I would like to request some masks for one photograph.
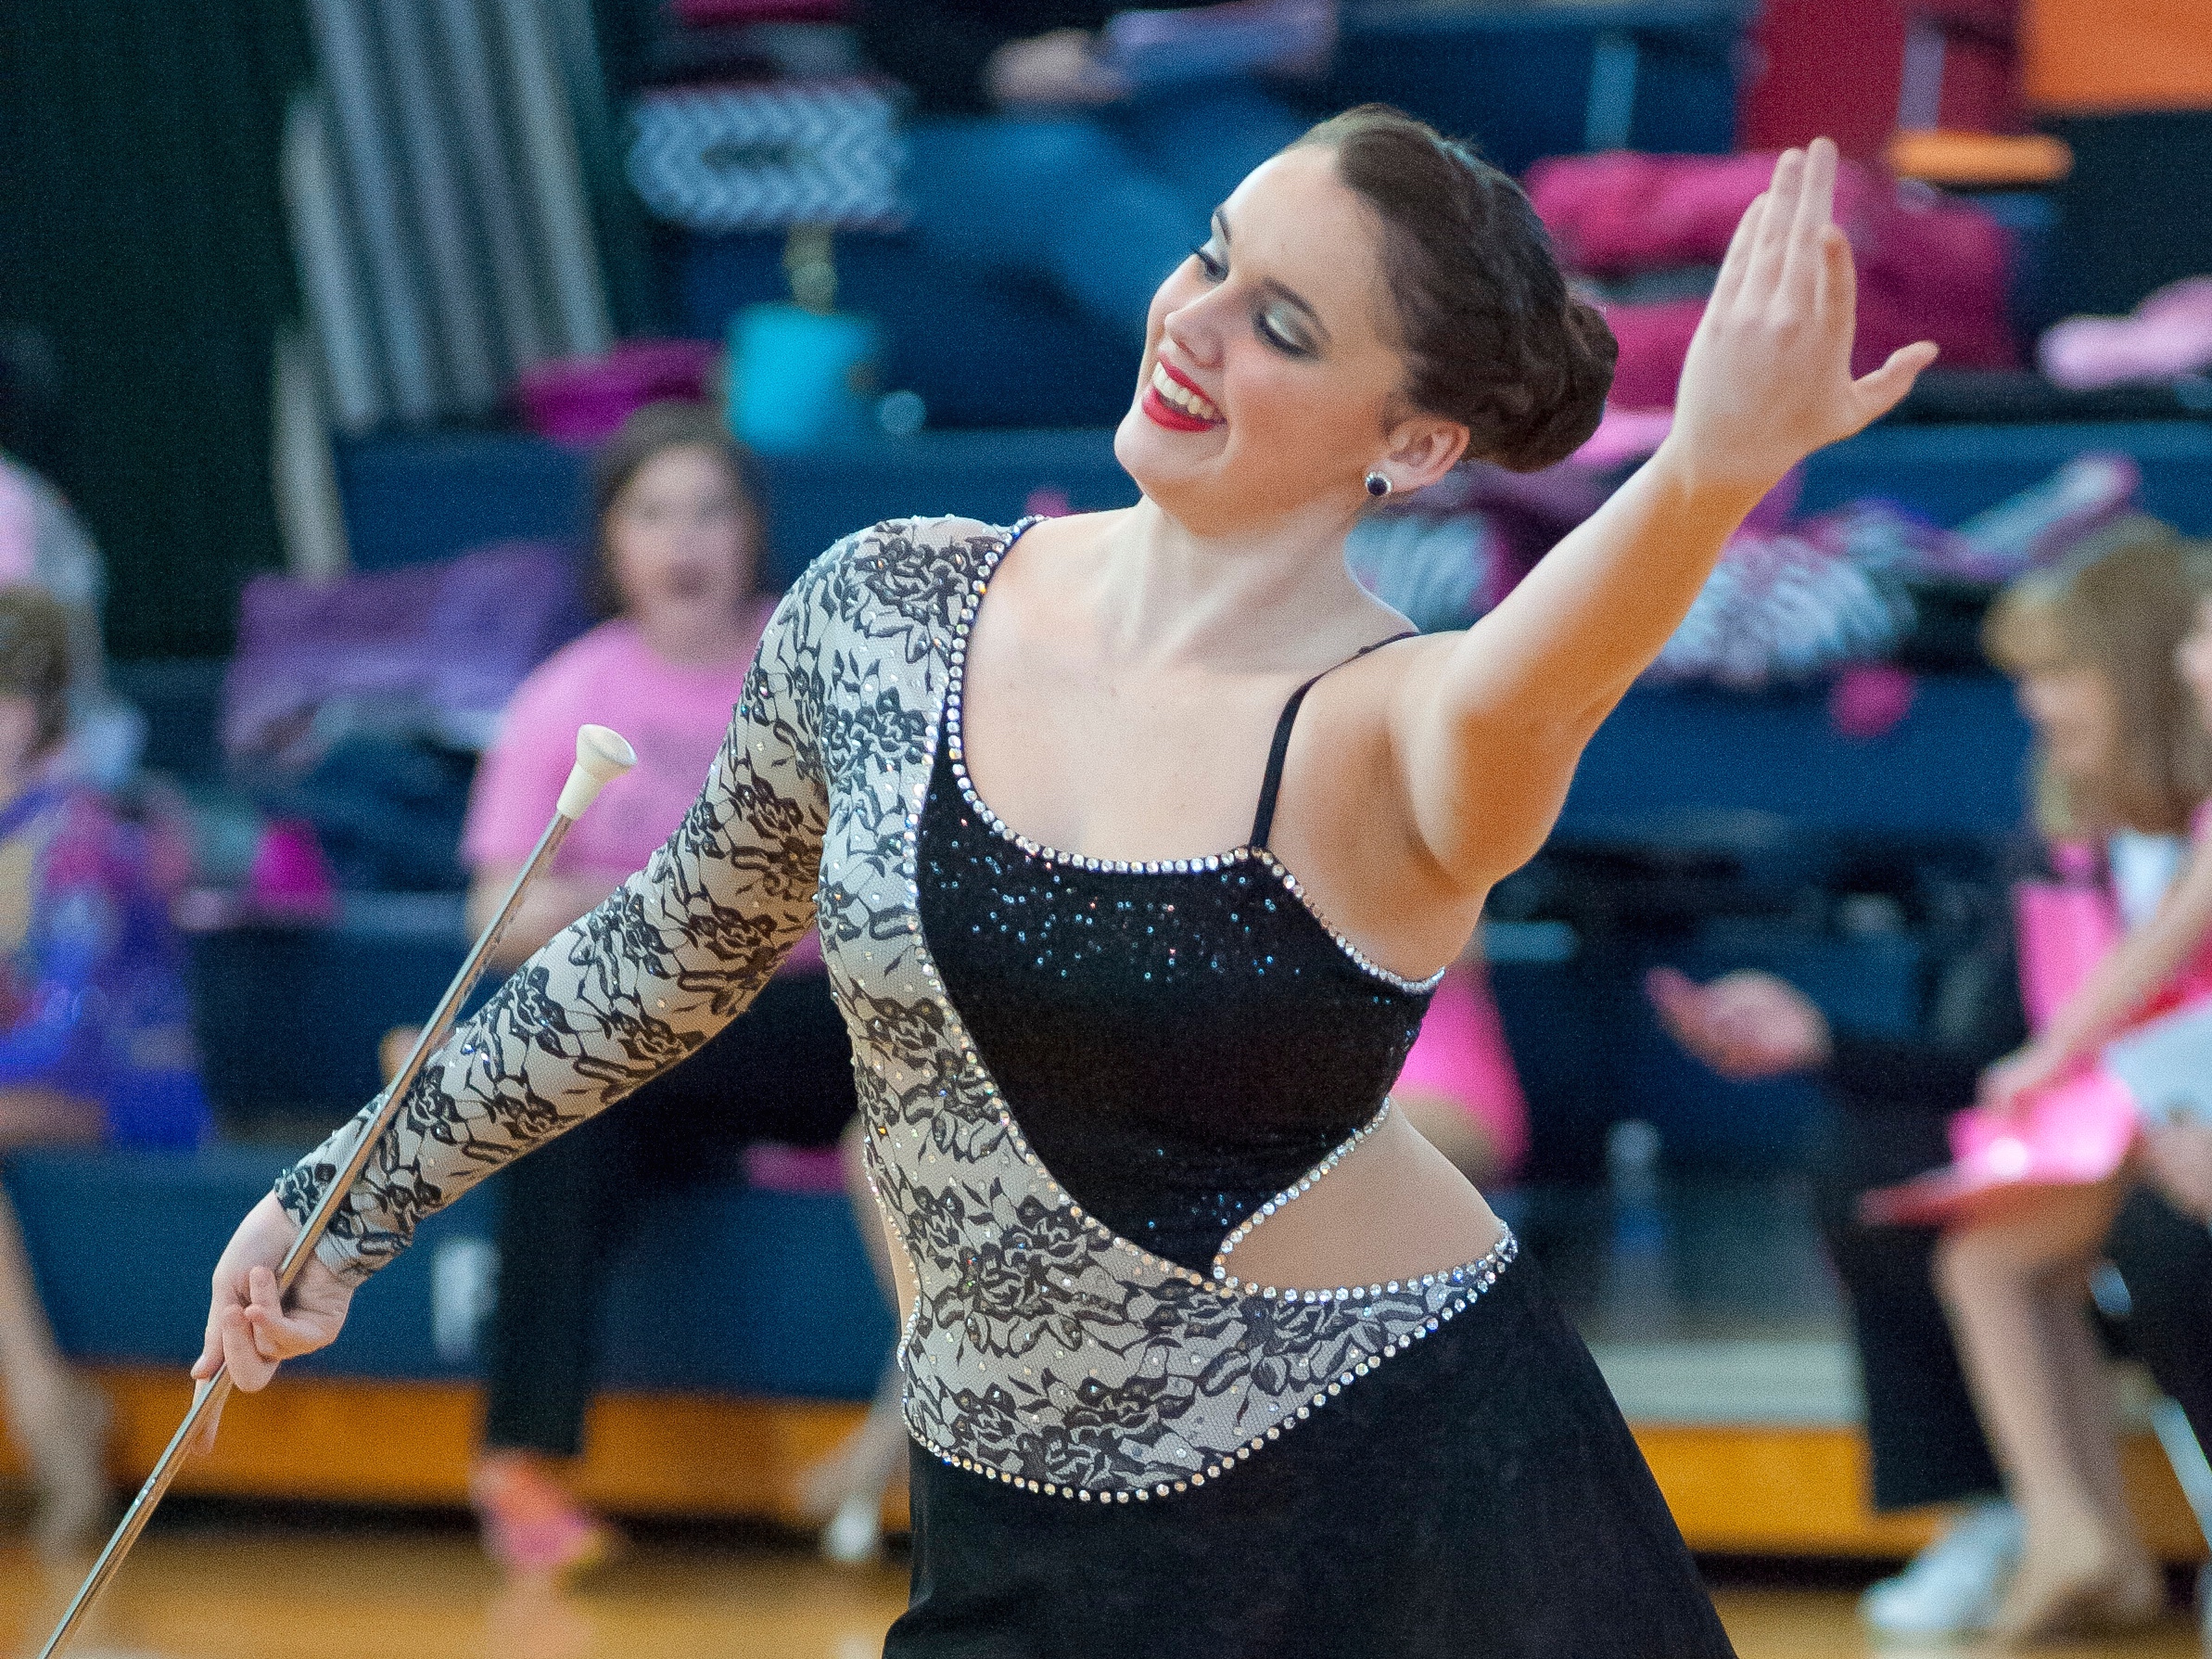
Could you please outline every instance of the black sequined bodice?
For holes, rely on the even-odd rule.
[[[957,703],[931,779],[919,834],[919,913],[945,987],[1030,1146],[1073,1196],[1113,1230],[1173,1261],[1204,1271],[1225,1236],[1253,1210],[1298,1180],[1377,1114],[1414,1040],[1432,989],[1365,966],[1304,902],[1289,874],[1260,848],[1182,864],[1105,867],[1016,839],[973,795],[957,760]]]

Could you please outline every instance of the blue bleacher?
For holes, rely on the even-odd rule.
[[[1543,157],[1626,147],[1659,152],[1725,153],[1735,146],[1736,62],[1744,26],[1755,7],[1739,0],[1564,0],[1564,4],[1444,6],[1416,0],[1372,0],[1348,7],[1335,69],[1316,104],[1332,109],[1368,100],[1391,102],[1457,136],[1473,138],[1495,165],[1517,174]]]
[[[782,586],[841,535],[888,517],[954,512],[1003,522],[1018,517],[1036,490],[1060,491],[1078,510],[1125,505],[1136,499],[1135,487],[1112,459],[1110,429],[1080,428],[1011,432],[944,430],[901,440],[871,440],[794,456],[757,457],[769,513],[774,581]],[[468,547],[510,537],[578,541],[586,516],[585,455],[525,433],[445,432],[338,441],[336,466],[354,567],[373,571],[451,556]]]
[[[2093,451],[2132,455],[2142,470],[2142,509],[2193,535],[2212,533],[2212,420],[2146,420],[1999,426],[1884,423],[1819,453],[1808,463],[1800,510],[1817,513],[1864,496],[1899,502],[1942,524],[1953,524],[2041,480],[2074,456]]]
[[[604,1376],[611,1388],[693,1390],[801,1397],[863,1398],[871,1394],[896,1334],[843,1196],[729,1188],[688,1192],[655,1206],[613,1265],[602,1336]],[[290,1152],[252,1145],[171,1155],[52,1150],[10,1157],[4,1170],[61,1346],[74,1357],[100,1362],[184,1366],[199,1352],[210,1270],[225,1240],[288,1160]],[[474,1376],[497,1187],[477,1193],[424,1222],[415,1245],[377,1276],[373,1292],[357,1298],[338,1343],[296,1365],[303,1373],[431,1380]]]

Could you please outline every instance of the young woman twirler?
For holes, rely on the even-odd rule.
[[[338,1152],[311,1154],[246,1219],[219,1266],[203,1374],[224,1358],[243,1387],[333,1336],[355,1288],[476,1178],[608,1105],[706,1040],[743,1006],[812,922],[851,1035],[871,1168],[900,1276],[915,1519],[913,1597],[886,1646],[891,1655],[1328,1653],[1690,1659],[1730,1650],[1657,1489],[1592,1361],[1482,1197],[1385,1099],[1437,976],[1475,928],[1487,890],[1545,839],[1584,743],[1684,614],[1731,530],[1791,466],[1890,408],[1935,352],[1924,343],[1854,379],[1852,258],[1831,217],[1835,149],[1787,152],[1740,226],[1685,364],[1672,432],[1658,454],[1471,631],[1417,638],[1346,573],[1344,536],[1371,501],[1423,488],[1469,455],[1524,469],[1562,459],[1594,428],[1614,357],[1604,322],[1569,293],[1538,221],[1513,182],[1412,120],[1366,108],[1328,121],[1245,180],[1161,287],[1117,456],[1143,491],[1135,507],[1004,529],[957,517],[887,522],[839,542],[787,593],[757,653],[726,746],[688,820],[642,873],[530,959],[427,1068],[288,1307],[269,1275]]]

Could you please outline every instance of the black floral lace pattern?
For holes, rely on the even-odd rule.
[[[807,570],[777,609],[700,800],[646,869],[533,956],[426,1066],[320,1249],[328,1267],[358,1282],[407,1245],[417,1222],[529,1147],[585,1120],[704,1042],[746,1005],[810,923],[819,923],[830,978],[853,1040],[870,1173],[921,1283],[901,1347],[910,1432],[944,1460],[1024,1489],[1087,1501],[1153,1500],[1218,1478],[1468,1306],[1516,1255],[1510,1236],[1480,1262],[1402,1283],[1284,1291],[1199,1273],[1150,1254],[1091,1217],[1026,1147],[930,960],[918,910],[916,832],[939,736],[952,654],[1008,531],[960,519],[892,521],[841,542]],[[360,1130],[350,1124],[278,1180],[280,1201],[302,1219]]]

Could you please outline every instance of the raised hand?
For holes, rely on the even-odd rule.
[[[1807,151],[1788,150],[1777,160],[1769,189],[1751,203],[1737,229],[1684,365],[1669,445],[1691,479],[1724,489],[1765,491],[1812,451],[1855,433],[1896,405],[1938,353],[1926,340],[1899,350],[1875,372],[1854,379],[1850,366],[1855,328],[1855,274],[1849,241],[1831,220],[1838,154],[1831,141],[1817,138]]]

